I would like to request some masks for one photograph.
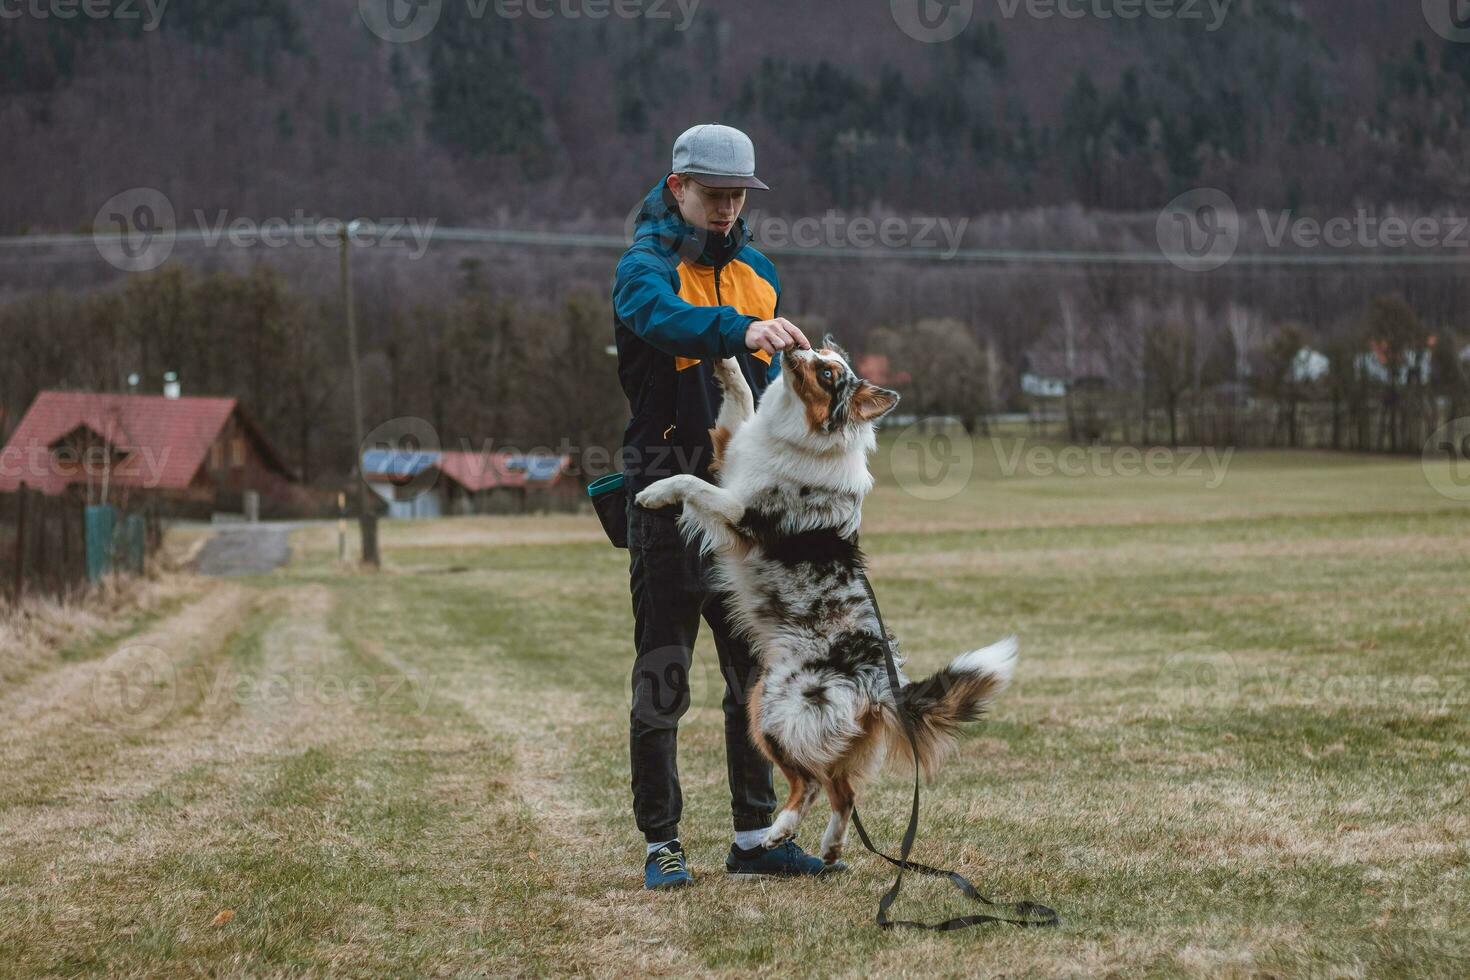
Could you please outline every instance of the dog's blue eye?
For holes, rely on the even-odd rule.
[[[831,380],[833,376],[831,369],[824,369],[822,372],[822,378],[826,380]]]

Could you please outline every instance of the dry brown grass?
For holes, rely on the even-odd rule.
[[[131,630],[135,624],[184,602],[197,593],[200,584],[192,576],[164,572],[152,577],[112,577],[66,598],[26,596],[18,604],[0,605],[0,682],[12,683],[27,673],[51,666],[70,651],[86,647],[93,639]]]
[[[294,564],[270,576],[236,581],[162,580],[142,616],[125,603],[78,618],[38,612],[0,671],[0,710],[10,736],[0,751],[0,975],[574,975],[1463,976],[1470,910],[1470,820],[1464,798],[1470,755],[1462,681],[1470,671],[1463,621],[1470,564],[1462,520],[1435,497],[1410,495],[1410,466],[1378,468],[1375,484],[1340,484],[1335,509],[1317,472],[1245,467],[1224,489],[1237,516],[1190,512],[1194,491],[1143,490],[1163,503],[1142,508],[1120,488],[1046,484],[1015,527],[951,528],[947,505],[929,505],[937,531],[864,534],[885,610],[918,674],[1012,628],[1023,637],[1021,677],[926,794],[918,858],[957,868],[1004,898],[1037,898],[1058,906],[1065,923],[1056,931],[981,930],[955,936],[885,935],[870,920],[888,871],[856,848],[841,880],[754,884],[723,880],[719,864],[729,837],[717,675],[707,637],[695,655],[693,705],[680,730],[687,841],[698,884],[676,895],[641,890],[639,843],[628,812],[626,726],[630,623],[624,555],[605,547],[592,517],[460,520],[385,527],[386,570],[359,576],[337,566],[331,526],[296,534]],[[903,781],[886,775],[862,799],[864,817],[885,844],[896,840],[905,806]],[[943,883],[910,882],[903,913],[931,918],[967,910]],[[1283,499],[1322,511],[1277,522]],[[1169,520],[1122,525],[1120,515],[1158,512]]]

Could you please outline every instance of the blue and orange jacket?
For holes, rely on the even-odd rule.
[[[714,425],[721,397],[709,361],[733,356],[739,362],[757,400],[780,370],[779,357],[746,350],[744,338],[750,322],[775,318],[779,306],[780,286],[773,263],[751,245],[751,234],[741,218],[722,241],[685,223],[663,181],[646,196],[637,218],[634,242],[618,262],[613,297],[619,376],[632,412],[623,441],[622,464],[630,496],[663,477],[686,473],[708,478],[712,450],[709,431]]]

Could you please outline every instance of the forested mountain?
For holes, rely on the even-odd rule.
[[[898,8],[932,0],[391,0],[399,13],[438,11],[431,31],[400,44],[363,14],[390,0],[95,0],[110,18],[37,16],[61,0],[26,0],[0,17],[0,236],[91,230],[102,203],[134,187],[161,191],[183,226],[347,216],[612,234],[665,168],[672,138],[693,121],[721,120],[751,132],[770,191],[752,197],[762,216],[917,217],[954,216],[955,246],[1157,253],[1159,207],[1188,188],[1219,187],[1240,206],[1299,216],[1463,213],[1470,145],[1470,45],[1445,41],[1413,0],[1151,0],[1147,8],[1198,15],[1158,19],[1035,17],[1038,0],[975,0],[973,20],[951,41],[927,44],[899,28]],[[1002,263],[782,254],[783,311],[815,336],[828,327],[856,352],[883,349],[910,379],[911,410],[953,415],[1023,407],[1022,374],[1077,350],[1106,369],[1115,438],[1298,443],[1403,450],[1448,407],[1470,404],[1463,350],[1470,291],[1447,238],[1436,265],[1340,264],[1233,263],[1201,276],[1167,263],[1044,261],[1033,255]],[[181,241],[162,269],[129,274],[82,239],[80,245],[30,242],[0,251],[0,439],[43,387],[121,390],[133,372],[150,391],[175,371],[189,392],[240,396],[304,476],[333,480],[354,460],[336,243],[257,248]],[[605,346],[612,337],[607,294],[617,247],[545,248],[437,239],[428,250],[354,248],[367,418],[427,418],[446,445],[615,446],[627,409]],[[1433,382],[1403,391],[1364,372],[1363,351],[1427,351],[1435,348]],[[1328,351],[1338,372],[1305,395],[1287,370],[1300,343]],[[1329,421],[1296,424],[1299,401],[1330,403]],[[923,384],[924,363],[985,387]],[[1242,234],[1241,253],[1264,252],[1270,221]],[[1121,10],[1121,0],[1068,0],[1068,10]],[[1068,418],[1072,435],[1103,432],[1086,412]],[[1258,418],[1239,413],[1241,392],[1259,399]],[[586,16],[592,11],[644,10],[646,17]]]
[[[641,1],[642,18],[587,17],[596,4],[559,1],[538,6],[443,0],[433,31],[412,43],[391,43],[370,32],[358,0],[170,0],[153,24],[146,3],[126,4],[136,19],[26,16],[0,21],[0,119],[7,151],[0,158],[0,233],[88,226],[100,202],[128,186],[158,187],[182,210],[223,208],[249,215],[360,214],[433,216],[445,224],[619,217],[661,171],[672,137],[691,121],[719,118],[755,135],[776,210],[883,207],[958,214],[1069,203],[1110,210],[1149,209],[1200,183],[1224,188],[1242,204],[1342,210],[1367,201],[1428,209],[1457,202],[1466,190],[1466,121],[1470,119],[1470,46],[1441,39],[1409,0],[1235,0],[1218,20],[1204,1],[1169,5],[1200,16],[1151,19],[1033,17],[1026,2],[978,2],[970,25],[953,41],[925,44],[902,32],[886,0]]]

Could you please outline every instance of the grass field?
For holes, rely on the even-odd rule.
[[[729,832],[714,652],[702,637],[681,739],[686,839],[698,885],[679,894],[645,894],[627,787],[626,707],[631,637],[625,554],[607,547],[591,517],[468,519],[384,527],[385,569],[375,576],[338,568],[332,527],[298,531],[293,564],[269,576],[235,581],[169,580],[166,598],[26,651],[23,631],[0,660],[0,973],[453,975],[766,973],[994,976],[1464,976],[1470,973],[1470,508],[1432,492],[1417,461],[1280,453],[1236,454],[1215,487],[1205,471],[1120,475],[1108,459],[1067,477],[983,448],[960,492],[940,501],[915,496],[921,461],[903,451],[882,453],[863,535],[886,616],[921,675],[957,653],[1016,631],[1023,642],[1019,679],[927,793],[916,858],[959,869],[992,894],[1053,904],[1065,921],[1056,931],[984,928],[953,935],[886,934],[871,923],[888,871],[853,844],[850,873],[834,880],[756,884],[721,880]],[[861,806],[871,830],[894,846],[906,812],[902,775],[884,775]],[[944,882],[911,882],[900,905],[909,918],[970,911]],[[824,820],[812,819],[801,838],[812,845]]]

